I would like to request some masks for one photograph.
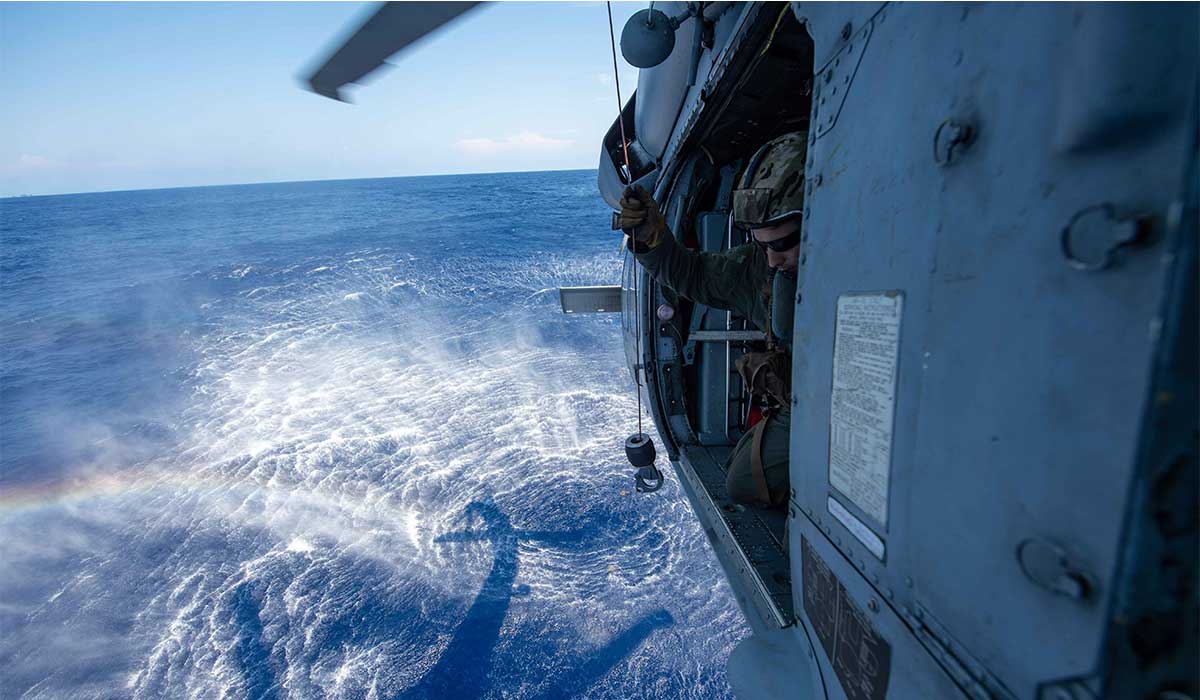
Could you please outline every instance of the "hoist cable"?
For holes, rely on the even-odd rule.
[[[626,169],[626,175],[627,179],[632,179],[632,174],[623,119],[623,104],[620,92],[618,64],[617,62],[615,46],[615,34],[611,10],[611,2],[606,2],[608,15],[614,72],[618,112],[618,120],[620,131]]]
[[[634,376],[637,389],[638,417],[638,436],[643,435],[642,384],[642,368],[644,364],[640,348],[640,305],[638,283],[639,276],[637,259],[630,246],[633,257],[633,285],[635,328],[635,353]],[[611,9],[611,2],[606,2],[608,17],[618,112],[618,120],[625,163],[626,181],[632,181],[633,177],[623,116],[623,103],[620,92],[619,73],[616,51],[615,33]]]

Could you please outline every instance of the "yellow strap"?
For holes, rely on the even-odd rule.
[[[770,47],[782,21],[788,11],[790,11],[790,7],[788,4],[784,4],[777,18],[769,36],[759,56],[765,56]]]

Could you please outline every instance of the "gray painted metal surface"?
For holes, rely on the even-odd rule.
[[[620,312],[622,302],[621,289],[619,285],[605,286],[567,287],[559,288],[561,306],[564,313]]]
[[[724,444],[728,442],[727,427],[727,417],[729,401],[730,379],[727,356],[727,343],[710,343],[699,345],[696,350],[700,357],[696,365],[697,374],[695,404],[697,415],[698,439],[703,444]],[[701,250],[720,253],[725,248],[728,214],[721,212],[709,212],[699,216],[696,228]],[[696,333],[724,333],[729,327],[730,311],[710,308],[697,304],[693,312],[693,319],[703,319],[688,336],[689,346],[694,346],[694,341],[698,341]]]
[[[699,343],[710,342],[744,342],[765,341],[765,335],[762,331],[752,330],[715,330],[709,331],[699,330],[689,334],[689,341],[694,341]]]
[[[1195,5],[1159,7],[1151,20],[1129,6],[1057,5],[899,6],[866,17],[859,6],[800,6],[833,79],[817,78],[814,97],[815,138],[810,148],[806,257],[796,314],[795,384],[802,388],[793,417],[793,473],[802,532],[835,545],[846,580],[865,578],[893,596],[892,607],[966,673],[960,684],[1000,696],[1034,697],[1047,681],[1091,675],[1098,666],[1120,557],[1122,514],[1127,505],[1166,272],[1160,242],[1131,248],[1113,269],[1094,275],[1074,269],[1063,256],[1060,233],[1077,211],[1108,202],[1126,218],[1146,217],[1160,227],[1180,189],[1192,129],[1187,101],[1195,84]],[[878,522],[828,484],[830,385],[835,308],[840,295],[875,290],[902,290],[905,296],[887,522]],[[1060,547],[1087,582],[1087,595],[1061,595],[1029,579],[1018,561],[1018,548],[1030,541]],[[934,162],[935,133],[947,119],[972,124],[979,135],[949,168]],[[887,560],[879,561],[827,511],[832,495],[887,542]],[[1144,80],[1159,85],[1152,96],[1139,84]]]
[[[738,543],[716,485],[706,484],[691,424],[662,401],[664,439],[682,454],[677,469],[756,632],[730,659],[730,680],[744,697],[807,697],[802,676],[814,678],[811,697],[975,698],[1056,698],[1129,697],[1124,690],[1153,688],[1145,672],[1180,683],[1160,649],[1152,672],[1131,664],[1137,642],[1114,611],[1179,610],[1180,597],[1130,601],[1129,557],[1142,562],[1140,590],[1151,586],[1155,565],[1128,539],[1149,516],[1130,509],[1146,488],[1146,412],[1165,319],[1180,317],[1164,295],[1181,262],[1165,250],[1172,214],[1179,220],[1185,168],[1195,160],[1196,6],[1062,5],[884,5],[793,3],[816,47],[804,263],[797,301],[795,362],[789,550],[795,624],[775,630],[742,558],[722,552]],[[838,301],[854,294],[903,299],[895,345],[893,428],[887,440],[886,512],[831,486],[832,383]],[[658,198],[678,208],[702,173],[689,159],[718,106],[688,97],[659,167]],[[703,54],[702,89],[717,90],[736,74],[738,46],[762,12],[752,7],[724,48]],[[660,361],[648,398],[709,402],[661,370],[679,359],[668,335],[656,334],[644,362]],[[887,659],[885,677],[876,666],[838,655],[843,641],[822,618],[831,609],[849,611],[851,636]],[[1195,484],[1194,444],[1190,462],[1167,462],[1154,483]],[[1159,552],[1195,541],[1195,520],[1181,540],[1144,539],[1140,546]],[[823,585],[805,576],[804,553],[826,574]],[[1196,648],[1194,624],[1170,654]],[[782,672],[759,659],[804,659]],[[1195,358],[1184,373],[1195,384]]]
[[[687,80],[693,58],[694,48],[699,39],[694,32],[695,18],[690,18],[681,24],[676,33],[675,46],[666,61],[653,68],[640,70],[638,77],[638,90],[641,95],[653,95],[653,100],[645,100],[637,105],[634,115],[634,119],[641,143],[655,159],[661,158],[688,90]],[[686,10],[686,2],[662,2],[656,4],[655,9],[663,11],[669,16],[675,16]]]
[[[681,164],[682,159],[675,158],[681,135],[686,131],[678,121],[685,117],[695,117],[703,104],[703,97],[711,93],[713,73],[720,60],[731,48],[729,44],[739,36],[735,31],[744,21],[744,17],[757,15],[758,3],[711,3],[704,14],[711,26],[711,47],[703,49],[698,58],[694,55],[697,39],[694,29],[695,18],[686,20],[678,29],[675,49],[664,63],[652,69],[639,71],[638,94],[647,95],[626,114],[626,129],[641,151],[657,163]],[[602,149],[599,166],[598,186],[602,197],[611,207],[619,208],[619,200],[626,183],[619,173],[622,163],[615,161],[611,152]],[[656,168],[653,177],[646,175],[635,179],[650,192],[658,191],[665,182],[661,170]],[[679,14],[688,3],[668,2],[657,5],[669,15]],[[696,75],[695,84],[688,85],[692,72]]]

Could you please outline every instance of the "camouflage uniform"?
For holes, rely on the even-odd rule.
[[[790,351],[797,280],[768,268],[765,253],[756,245],[749,243],[721,253],[708,253],[689,250],[675,242],[673,236],[667,235],[656,247],[637,256],[639,261],[658,282],[687,298],[710,307],[731,311],[748,319],[752,324],[765,333],[769,321],[772,333],[781,347]],[[772,502],[777,505],[785,501],[789,486],[790,406],[784,404],[770,414],[761,445],[762,464]],[[752,473],[752,432],[747,432],[738,443],[726,464],[728,494],[734,501],[749,502],[757,500]]]
[[[633,186],[622,199],[619,226],[629,234],[630,245],[642,265],[661,284],[698,303],[740,314],[768,335],[768,352],[745,353],[737,368],[756,394],[776,397],[778,404],[761,427],[746,433],[732,452],[726,466],[728,495],[738,502],[766,502],[777,507],[788,498],[791,389],[791,348],[796,282],[795,273],[776,272],[768,263],[768,254],[752,242],[722,253],[695,252],[678,245],[657,205],[647,192]],[[732,198],[733,220],[740,228],[759,229],[776,228],[803,215],[806,133],[793,131],[764,144],[747,163]],[[774,244],[786,239],[795,240],[787,250],[799,245],[799,229],[794,229],[787,237],[770,239]]]

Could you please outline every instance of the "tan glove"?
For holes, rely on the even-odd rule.
[[[655,201],[648,191],[639,186],[627,187],[620,202],[619,226],[631,237],[630,247],[636,253],[642,253],[654,248],[661,242],[668,229],[666,222]]]
[[[786,353],[777,350],[765,352],[751,352],[743,354],[735,363],[735,367],[752,394],[763,397],[770,397],[783,406],[790,405],[792,397],[791,376],[791,357]]]

